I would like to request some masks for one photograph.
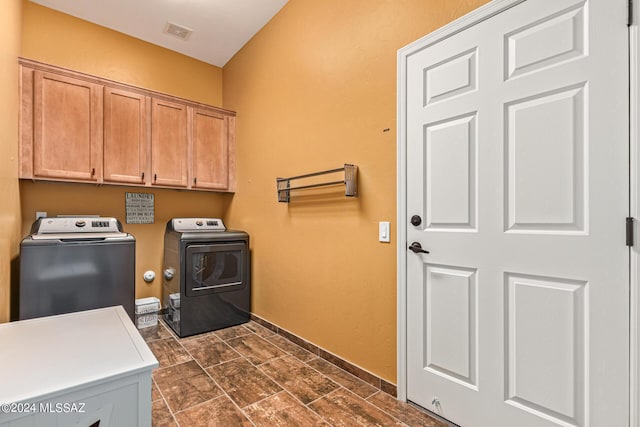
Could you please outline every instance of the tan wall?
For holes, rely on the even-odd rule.
[[[48,63],[185,98],[216,106],[222,106],[222,72],[220,68],[123,34],[39,5],[27,0],[23,0],[24,11],[22,56]]]
[[[11,262],[18,257],[20,233],[20,213],[19,190],[17,175],[18,165],[18,73],[17,57],[20,53],[21,41],[22,4],[21,0],[8,0],[3,2],[0,15],[0,77],[0,145],[0,302],[0,322],[5,322],[9,319],[11,284]]]
[[[223,68],[224,107],[238,111],[237,141],[238,187],[227,217],[229,223],[250,233],[253,240],[253,312],[390,381],[396,379],[396,243],[378,243],[378,221],[392,221],[392,242],[396,239],[396,54],[399,48],[481,5],[487,0],[349,0],[290,0],[280,13]],[[350,200],[336,193],[321,197],[315,189],[287,205],[276,202],[275,178],[337,167],[351,161],[359,166],[359,198]]]
[[[22,56],[33,59],[162,92],[220,107],[222,100],[221,68],[213,66],[122,34],[23,0],[24,11]],[[161,273],[164,228],[169,218],[184,216],[204,216],[221,217],[231,196],[223,194],[129,187],[97,186],[82,184],[62,184],[21,181],[22,214],[22,234],[26,234],[35,218],[35,211],[45,211],[51,216],[62,214],[96,214],[118,217],[126,230],[136,236],[136,297],[154,296],[161,297]],[[155,225],[125,225],[125,192],[153,192],[155,196]],[[154,270],[158,278],[148,285],[141,279],[145,270]]]
[[[221,215],[234,227],[251,232],[253,259],[253,312],[393,382],[396,374],[396,320],[395,244],[377,243],[377,221],[392,220],[392,241],[395,237],[396,186],[395,177],[396,127],[395,121],[396,49],[477,7],[486,0],[349,0],[293,0],[223,68],[223,81],[217,68],[24,1],[23,56],[219,106],[224,89],[224,107],[238,111],[238,191],[232,201],[230,196],[156,190],[156,224],[152,226],[126,226],[137,238],[137,296],[159,295],[159,280],[150,286],[141,283],[141,272],[150,268],[159,273],[164,221],[172,216]],[[50,215],[78,211],[124,217],[124,188],[22,182],[23,232],[27,229],[36,210],[48,211]],[[360,198],[347,199],[335,192],[307,192],[289,205],[277,203],[274,178],[339,166],[346,161],[359,165]],[[100,207],[88,212],[86,206]]]

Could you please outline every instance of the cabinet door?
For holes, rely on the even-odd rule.
[[[101,156],[100,147],[102,136],[102,86],[81,80],[35,70],[34,75],[34,143],[33,147],[34,177],[40,177],[90,181],[97,181],[101,175]]]
[[[152,99],[152,146],[151,150],[152,166],[152,184],[162,186],[187,187],[187,105],[181,104],[156,99]]]
[[[143,95],[127,91],[106,87],[104,93],[104,140],[103,151],[104,181],[113,182],[143,184],[148,176],[149,126],[148,104],[149,98]]]
[[[228,131],[229,125],[227,116],[201,108],[192,108],[191,112],[192,146],[191,169],[192,173],[192,188],[220,189],[225,191],[229,186],[229,146]]]

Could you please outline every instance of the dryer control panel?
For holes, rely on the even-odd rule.
[[[172,226],[173,230],[181,232],[206,231],[225,231],[226,229],[221,219],[215,218],[174,218],[172,221]]]

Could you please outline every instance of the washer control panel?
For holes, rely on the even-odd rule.
[[[32,231],[36,234],[81,233],[116,233],[122,231],[116,218],[96,217],[50,217],[48,218],[42,218],[37,221],[35,225],[35,230]]]

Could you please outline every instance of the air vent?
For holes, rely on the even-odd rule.
[[[165,33],[176,37],[181,39],[185,41],[188,40],[193,31],[191,29],[175,24],[176,23],[167,22],[163,31]]]

